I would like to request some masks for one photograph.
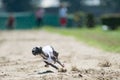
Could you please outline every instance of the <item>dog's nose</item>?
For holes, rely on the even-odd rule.
[[[33,54],[35,51],[32,51]]]
[[[36,53],[33,49],[32,51],[32,54],[35,55],[36,55]]]

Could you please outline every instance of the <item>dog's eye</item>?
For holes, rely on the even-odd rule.
[[[34,51],[37,49],[35,48],[31,49]]]

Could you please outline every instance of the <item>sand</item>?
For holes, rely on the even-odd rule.
[[[78,42],[75,38],[69,36],[69,37],[64,36],[62,35],[50,33],[43,30],[36,30],[38,31],[32,30],[18,30],[14,31],[0,31],[0,80],[120,80],[120,55],[117,53],[106,52],[94,47],[89,46],[86,44],[82,42]],[[59,72],[53,68],[51,67],[47,67],[49,68],[44,67],[44,63],[41,57],[37,56],[33,56],[31,52],[32,48],[36,46],[44,46],[47,45],[52,45],[59,53],[59,58],[62,63],[64,63],[65,67],[67,70],[67,72]],[[61,68],[57,63],[56,65],[60,68]]]

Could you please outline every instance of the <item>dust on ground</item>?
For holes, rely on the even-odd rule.
[[[96,48],[91,47],[85,44],[86,43],[79,42],[72,37],[67,37],[57,34],[55,34],[49,33],[43,30],[18,30],[16,31],[0,31],[0,80],[120,80],[120,55],[115,53],[113,53],[105,52]],[[31,52],[31,49],[36,46],[44,46],[47,45],[52,45],[59,53],[60,54],[59,59],[64,63],[67,70],[68,71],[64,73],[56,71],[56,70],[51,67],[47,68],[44,67],[44,64],[41,58],[33,56]]]

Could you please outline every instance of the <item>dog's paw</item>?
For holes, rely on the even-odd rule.
[[[45,67],[49,67],[49,65],[45,65]]]

